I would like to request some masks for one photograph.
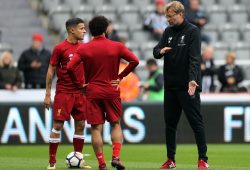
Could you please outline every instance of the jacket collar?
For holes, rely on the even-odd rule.
[[[185,20],[179,25],[176,25],[172,27],[173,29],[179,31],[177,30],[182,30],[187,24],[188,23],[187,20],[183,19]]]

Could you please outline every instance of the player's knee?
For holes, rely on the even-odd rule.
[[[110,123],[111,127],[121,126],[120,125],[120,121],[118,120],[119,121],[111,122]]]
[[[85,122],[83,121],[79,122],[77,122],[75,127],[75,131],[82,132],[83,131],[85,126]]]
[[[61,130],[57,130],[54,128],[53,127],[50,134],[50,138],[59,138],[60,136]]]
[[[55,124],[53,125],[53,129],[55,129],[57,131],[61,131],[63,127],[63,125],[59,124]]]
[[[61,131],[63,127],[64,123],[63,121],[53,121],[53,129],[57,131]]]
[[[75,134],[83,134],[84,128],[83,126],[79,126],[75,128]]]

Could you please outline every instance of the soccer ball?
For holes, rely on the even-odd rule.
[[[66,160],[66,165],[70,168],[81,168],[84,163],[83,154],[79,152],[71,152],[67,155]]]

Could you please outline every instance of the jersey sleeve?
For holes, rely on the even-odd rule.
[[[54,46],[56,47],[54,48],[50,59],[50,64],[54,66],[55,66],[59,63],[60,59],[60,50],[58,46]]]
[[[139,63],[139,61],[135,55],[127,48],[123,45],[121,47],[121,58],[122,58],[127,61],[129,62],[129,63],[122,72],[118,75],[119,79],[124,79],[122,78],[126,76],[131,72],[132,72]]]
[[[74,56],[69,62],[67,65],[67,70],[72,80],[77,87],[80,88],[83,86],[84,82],[82,79],[81,82],[78,78],[76,71],[78,67],[81,63],[82,59],[81,54],[82,56],[81,51],[82,51],[80,47],[79,47],[74,55]]]
[[[198,28],[196,28],[191,34],[191,38],[189,50],[189,81],[195,80],[197,83],[199,74],[201,59],[201,53],[200,55],[201,47],[201,39],[200,32]]]

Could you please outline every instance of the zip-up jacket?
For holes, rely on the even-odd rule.
[[[159,59],[164,57],[164,85],[166,90],[188,90],[188,83],[193,80],[199,85],[198,89],[200,92],[202,88],[201,85],[201,71],[200,67],[201,61],[201,39],[200,32],[199,28],[188,22],[189,21],[184,20],[184,22],[180,25],[166,28],[161,39],[158,44],[154,47],[153,52],[154,58]],[[167,52],[161,56],[160,50],[165,47],[172,47],[171,51]]]

